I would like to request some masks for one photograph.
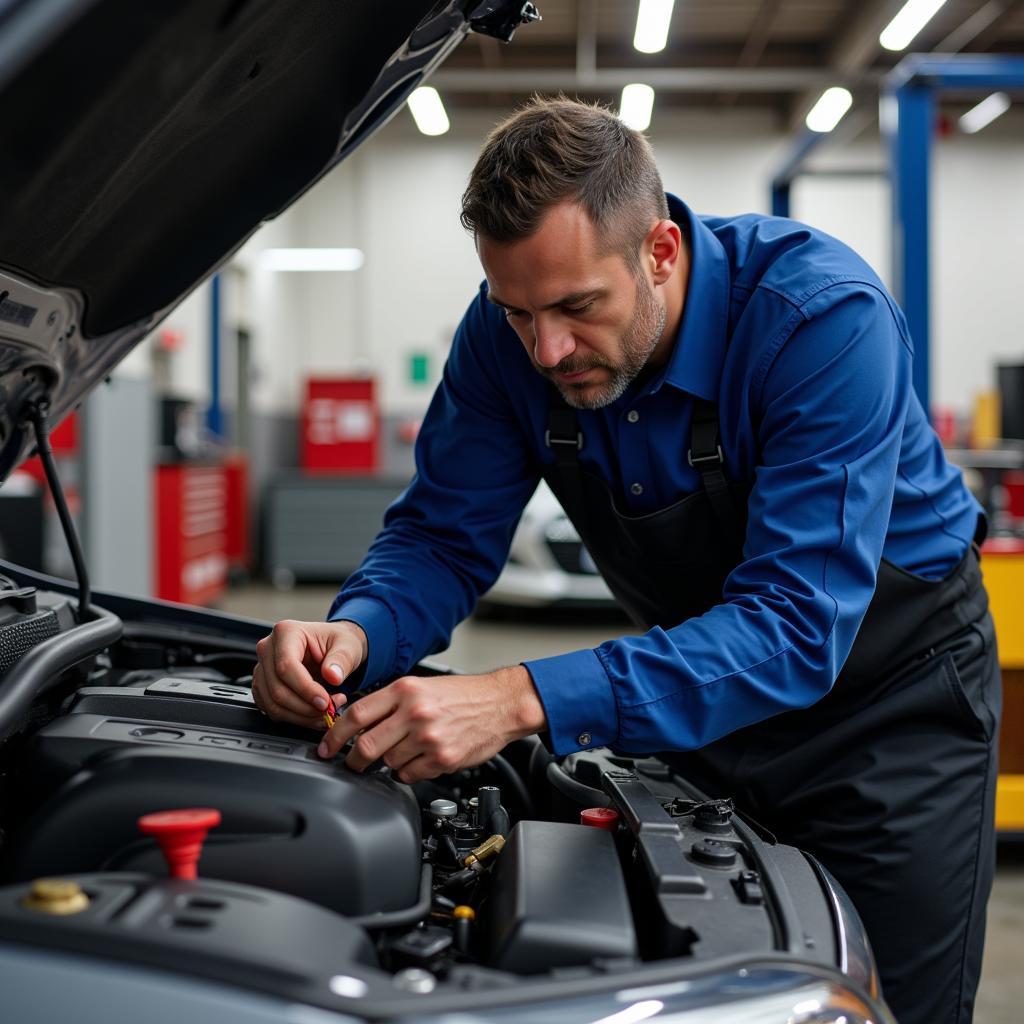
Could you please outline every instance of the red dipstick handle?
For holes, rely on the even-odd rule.
[[[195,880],[197,876],[197,866],[208,831],[221,823],[221,815],[218,810],[207,808],[192,808],[151,813],[138,819],[137,825],[141,832],[157,839],[168,865],[170,876],[178,879]]]

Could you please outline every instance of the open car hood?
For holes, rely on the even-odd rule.
[[[181,299],[210,274],[264,222],[282,212],[394,113],[410,93],[472,29],[509,40],[516,27],[536,14],[523,0],[113,0],[0,0],[0,108],[3,112],[0,182],[4,213],[0,220],[0,482],[29,453],[33,442],[25,421],[33,406],[45,402],[53,423],[64,417]]]

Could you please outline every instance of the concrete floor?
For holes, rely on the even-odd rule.
[[[498,621],[469,620],[457,627],[448,650],[434,657],[461,672],[478,672],[521,661],[591,647],[628,630],[627,624],[607,615],[595,623],[593,616],[554,616],[546,614]],[[985,958],[974,1020],[976,1024],[1020,1024],[1024,1015],[1024,844],[1002,843],[993,893],[989,905]],[[334,588],[303,586],[284,593],[263,585],[250,585],[230,592],[218,605],[226,612],[275,621],[282,618],[321,620],[334,596]]]

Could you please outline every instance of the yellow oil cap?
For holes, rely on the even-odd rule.
[[[34,911],[56,915],[67,915],[79,913],[89,906],[89,898],[76,882],[62,879],[46,878],[34,880],[29,894],[22,902],[23,907]]]
[[[467,905],[458,905],[452,910],[452,915],[455,920],[466,919],[471,921],[475,919],[476,915],[474,909]]]

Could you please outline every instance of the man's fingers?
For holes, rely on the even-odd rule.
[[[425,755],[421,754],[405,764],[396,774],[400,781],[407,784],[433,779],[442,774],[443,770],[434,763]]]
[[[408,723],[399,714],[392,714],[372,728],[365,730],[357,736],[346,759],[346,765],[357,771],[362,771],[378,760],[384,758],[386,764],[393,749],[408,737]],[[414,754],[410,752],[402,763],[409,760]]]
[[[369,695],[350,706],[343,716],[339,718],[334,727],[325,734],[318,751],[321,757],[334,757],[350,738],[363,731],[371,729],[379,722],[391,715],[397,708],[397,703],[389,692],[390,687]]]
[[[416,742],[411,735],[406,735],[402,740],[392,746],[383,756],[383,761],[396,775],[411,762],[423,755],[422,745]]]
[[[308,646],[308,638],[301,625],[286,620],[275,625],[271,637],[271,643],[265,646],[260,656],[268,686],[279,681],[294,693],[305,700],[307,705],[321,712],[327,708],[329,700],[326,690],[314,680],[304,664]]]
[[[254,671],[252,688],[255,703],[270,719],[277,721],[285,721],[295,724],[312,728],[324,725],[322,715],[314,712],[304,701],[287,691],[281,693],[287,703],[276,700],[268,694],[268,688],[261,666],[257,665]]]
[[[276,680],[273,684],[265,681],[260,691],[265,695],[268,704],[280,715],[287,713],[308,720],[322,721],[322,712],[312,706],[301,697],[289,689],[282,683]],[[266,710],[271,711],[269,706]]]
[[[356,623],[344,622],[333,625],[340,626],[340,631],[334,637],[320,665],[320,675],[330,685],[339,686],[353,673],[357,670],[366,657],[367,647],[365,632]]]

